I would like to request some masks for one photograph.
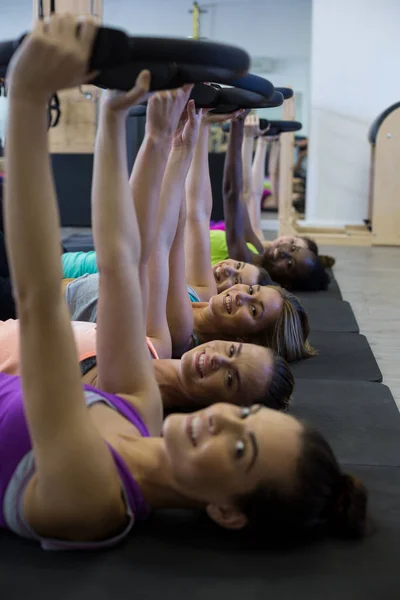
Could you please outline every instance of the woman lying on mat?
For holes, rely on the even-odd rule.
[[[241,153],[244,135],[244,119],[240,118],[231,123],[224,169],[223,195],[226,230],[226,239],[230,257],[264,268],[273,280],[288,290],[318,290],[327,289],[330,279],[319,257],[310,250],[293,244],[284,243],[270,247],[264,249],[260,241],[252,230],[247,208],[242,196],[243,185],[242,162],[242,157]],[[256,254],[249,249],[246,241],[256,246],[259,254]]]
[[[171,415],[162,423],[162,404],[145,338],[146,304],[142,297],[141,276],[142,256],[139,225],[129,191],[126,169],[125,119],[118,107],[118,98],[109,94],[103,106],[94,168],[93,221],[100,276],[100,292],[97,347],[99,389],[81,384],[70,320],[59,292],[58,225],[57,203],[49,165],[47,142],[47,100],[53,92],[87,82],[87,66],[96,29],[93,23],[84,19],[78,31],[74,17],[53,15],[46,26],[41,22],[16,52],[9,68],[9,92],[10,110],[7,151],[8,165],[5,213],[8,235],[8,247],[21,332],[22,377],[0,375],[0,526],[37,541],[46,549],[96,549],[116,544],[128,535],[135,521],[146,518],[152,508],[203,508],[214,521],[227,529],[251,529],[257,539],[297,535],[316,528],[348,536],[364,534],[367,494],[360,483],[342,472],[325,438],[290,416],[257,405],[247,409],[221,403],[191,415]],[[148,88],[148,76],[144,72],[128,98],[140,98]],[[188,89],[173,92],[184,104],[188,97]],[[171,126],[180,104],[171,104],[169,115]],[[166,136],[158,140],[161,145],[171,142]],[[107,152],[102,141],[103,135],[108,139]],[[118,351],[119,361],[112,360]]]
[[[145,137],[134,166],[131,181],[131,188],[134,198],[138,179],[144,179],[144,186],[156,197],[155,170],[162,182],[161,203],[158,224],[155,211],[150,215],[145,226],[140,227],[147,260],[152,256],[150,277],[149,312],[147,320],[147,332],[161,358],[168,358],[177,357],[200,344],[219,339],[229,341],[254,343],[270,348],[289,361],[305,358],[314,353],[307,343],[309,329],[307,316],[299,300],[280,287],[251,286],[239,284],[220,294],[216,294],[216,286],[211,267],[208,232],[209,226],[210,200],[207,145],[209,125],[213,117],[190,114],[192,121],[184,125],[191,134],[191,146],[182,146],[181,131],[176,132],[171,155],[165,153],[159,161],[154,151],[148,151],[155,117],[148,109]],[[67,284],[65,296],[73,320],[96,322],[99,293],[99,278],[96,274],[81,277]],[[190,283],[192,300],[199,300],[201,295],[202,302],[191,303],[187,291],[186,283]],[[188,154],[178,164],[176,157],[176,149]],[[188,217],[186,221],[185,186],[186,177]],[[143,207],[137,217],[141,226]],[[184,225],[188,242],[184,248]],[[150,104],[152,108],[156,101],[152,97]]]

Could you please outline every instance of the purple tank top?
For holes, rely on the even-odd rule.
[[[12,376],[0,373],[0,527],[7,528],[3,513],[3,504],[5,492],[10,481],[21,460],[32,450],[31,440],[25,416],[22,398],[22,391],[21,380],[19,376]],[[135,516],[135,520],[142,520],[148,516],[149,510],[138,485],[130,473],[126,463],[111,446],[107,444],[111,452],[125,492],[129,506]],[[143,437],[149,437],[149,432],[140,415],[129,402],[118,396],[100,391],[89,385],[84,385],[84,391],[95,393],[111,405],[119,413],[135,426]]]

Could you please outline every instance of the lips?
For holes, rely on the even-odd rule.
[[[202,352],[197,354],[196,353],[195,362],[195,367],[197,372],[202,379],[204,376],[205,367],[206,363],[206,358],[205,351]]]
[[[232,297],[229,295],[231,294],[228,294],[224,296],[223,301],[224,307],[226,311],[230,314],[232,313]]]
[[[187,419],[186,430],[189,440],[195,448],[198,444],[201,425],[201,417],[196,415],[190,415]]]

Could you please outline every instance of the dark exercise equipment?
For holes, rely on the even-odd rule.
[[[286,132],[292,132],[299,131],[302,127],[302,123],[296,121],[274,120],[269,120],[270,128],[263,135],[267,137],[276,136]]]
[[[310,292],[310,296],[302,299],[301,302],[308,315],[310,323],[311,331],[330,332],[359,333],[359,328],[352,309],[349,303],[341,300],[330,297],[321,302],[319,297],[313,297]]]
[[[389,388],[381,384],[358,381],[296,379],[294,398],[290,413],[314,425],[325,435],[332,446],[340,462],[364,465],[382,465],[400,467],[400,420],[398,410]]]
[[[240,540],[240,535],[219,531],[205,520],[185,511],[161,512],[142,526],[137,526],[127,542],[118,548],[107,552],[87,553],[44,553],[35,544],[20,540],[8,534],[2,536],[0,547],[0,562],[2,566],[2,593],[5,598],[24,598],[34,590],[40,591],[40,600],[89,600],[109,600],[111,595],[127,596],[133,592],[139,598],[174,600],[190,592],[192,600],[219,600],[227,598],[231,600],[274,598],[283,600],[336,600],[396,600],[398,593],[398,550],[400,535],[400,469],[394,467],[349,465],[345,468],[363,481],[370,491],[372,512],[376,517],[376,534],[359,542],[326,539],[286,550],[274,547],[250,552]],[[44,574],[38,581],[38,573]]]
[[[92,83],[100,87],[123,90],[128,90],[133,87],[137,76],[142,69],[147,68],[152,72],[151,90],[170,89],[188,83],[207,81],[216,81],[222,83],[228,83],[239,75],[246,75],[250,64],[250,58],[245,51],[234,46],[206,41],[170,38],[144,37],[129,36],[120,30],[101,26],[98,30],[88,71],[101,70],[100,74]],[[5,73],[13,54],[26,34],[21,39],[0,43],[0,75]]]
[[[308,298],[313,299],[317,298],[323,300],[321,299],[335,298],[341,300],[342,296],[339,286],[335,280],[331,280],[331,281],[327,290],[311,291],[294,291],[295,295],[301,300]]]
[[[291,365],[295,378],[310,379],[331,379],[354,380],[377,382],[382,382],[382,375],[367,340],[365,336],[352,333],[322,332],[311,332],[310,339],[311,345],[318,351],[318,355]]]
[[[196,84],[193,89],[191,96],[195,101],[197,108],[219,108],[222,106],[226,106],[242,108],[262,108],[268,105],[271,100],[259,94],[247,90],[217,86],[210,86],[203,84]],[[274,99],[275,92],[272,97]]]

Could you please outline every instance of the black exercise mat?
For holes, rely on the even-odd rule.
[[[341,462],[365,465],[390,466],[400,467],[400,415],[392,395],[388,387],[377,383],[347,381],[315,380],[298,379],[296,383],[293,403],[291,413],[319,429],[328,439]]]
[[[94,250],[94,246],[93,237],[92,233],[76,233],[68,236],[62,240],[63,245],[68,252],[76,252],[81,251],[86,252]]]
[[[342,295],[336,279],[332,279],[327,290],[317,291],[308,291],[304,292],[293,290],[294,294],[300,298],[298,299],[314,298],[318,298],[318,300],[327,300],[331,298],[335,298],[340,300],[342,299]]]
[[[382,382],[382,375],[366,338],[362,335],[357,335],[350,333],[322,332],[312,332],[310,336],[310,342],[313,347],[318,350],[318,355],[291,365],[295,378],[310,379],[323,379],[352,380],[376,382]]]
[[[36,545],[5,534],[0,539],[1,590],[3,598],[24,598],[33,594],[44,600],[109,600],[113,597],[128,597],[170,600],[189,598],[193,600],[259,600],[265,598],[281,600],[394,600],[398,597],[399,579],[398,555],[400,535],[400,469],[379,467],[347,467],[349,471],[360,478],[370,491],[371,509],[376,521],[376,533],[369,538],[356,542],[327,539],[287,550],[272,549],[252,552],[240,545],[240,535],[221,532],[186,513],[161,514],[135,531],[124,545],[116,549],[99,553],[44,553]]]
[[[332,332],[359,333],[359,328],[352,309],[349,303],[344,301],[329,297],[321,302],[319,295],[317,298],[309,296],[302,299],[301,302],[307,312],[309,319],[311,331]]]

